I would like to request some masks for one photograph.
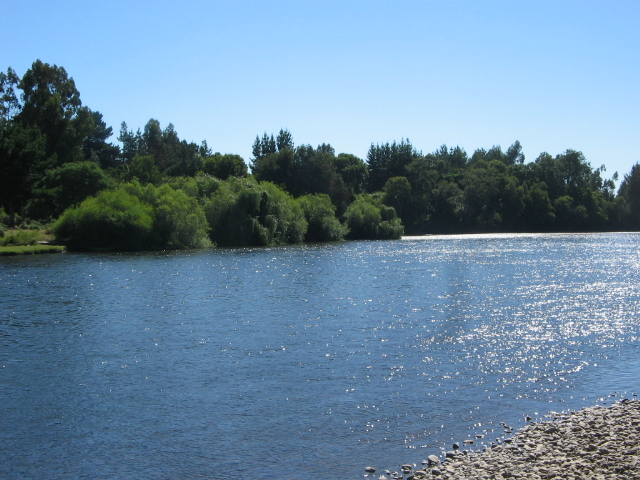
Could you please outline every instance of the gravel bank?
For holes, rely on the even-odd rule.
[[[482,452],[465,453],[459,450],[448,452],[445,459],[431,456],[422,469],[404,470],[406,478],[416,480],[424,478],[484,480],[521,479],[603,479],[640,479],[640,402],[626,399],[609,406],[597,406],[558,416],[554,420],[530,424],[517,432],[514,436]]]

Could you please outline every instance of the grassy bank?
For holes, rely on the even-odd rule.
[[[0,230],[0,256],[15,255],[22,255],[46,253],[60,253],[66,250],[65,246],[48,244],[52,239],[50,234],[45,230],[20,229],[4,230]]]
[[[64,246],[54,245],[43,245],[39,244],[37,245],[30,245],[8,246],[0,246],[0,256],[17,255],[41,254],[44,253],[61,253],[66,250]]]

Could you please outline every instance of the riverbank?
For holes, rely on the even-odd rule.
[[[409,479],[438,478],[443,480],[482,479],[532,479],[537,480],[554,479],[640,479],[640,401],[625,399],[610,406],[596,406],[557,416],[551,421],[533,423],[520,430],[513,436],[481,452],[467,452],[459,450],[448,451],[443,462],[433,456],[423,469],[413,471]]]
[[[66,247],[58,245],[39,244],[35,245],[29,245],[7,246],[0,246],[0,256],[25,255],[37,254],[52,253],[62,253],[66,251]]]

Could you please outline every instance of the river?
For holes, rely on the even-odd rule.
[[[0,258],[0,479],[335,479],[362,478],[366,466],[395,471],[401,463],[416,463],[470,437],[478,448],[505,435],[501,422],[518,429],[528,416],[541,420],[548,413],[611,401],[640,392],[640,234],[611,234],[411,236],[395,241],[157,253],[76,253]]]

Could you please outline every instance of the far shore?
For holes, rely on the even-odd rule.
[[[38,244],[36,245],[2,246],[0,246],[0,256],[26,255],[52,253],[62,253],[66,251],[66,247],[59,245]]]

